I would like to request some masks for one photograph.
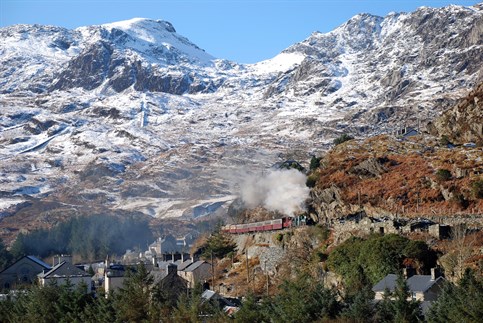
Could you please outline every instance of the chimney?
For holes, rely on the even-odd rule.
[[[70,263],[72,263],[72,256],[68,255],[64,255],[63,254],[59,255],[55,255],[53,258],[53,266],[55,266],[63,262],[64,261]]]
[[[431,268],[431,280],[436,280],[440,275],[438,268]]]
[[[414,275],[414,271],[412,267],[409,266],[403,269],[403,277],[406,279],[408,279]]]
[[[176,274],[177,272],[177,266],[174,264],[171,263],[167,265],[166,269],[167,271],[167,275],[170,275],[172,273]]]

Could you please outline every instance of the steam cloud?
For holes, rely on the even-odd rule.
[[[290,216],[304,208],[304,202],[309,196],[309,189],[306,185],[306,176],[300,172],[294,169],[288,170],[272,170],[260,176],[251,175],[242,182],[240,186],[242,199],[247,206],[252,208],[258,206],[262,206],[271,211],[277,211]]]

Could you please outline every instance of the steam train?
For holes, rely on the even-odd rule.
[[[244,224],[235,224],[222,226],[221,231],[226,233],[235,234],[240,234],[254,232],[266,231],[279,230],[292,227],[302,225],[300,224],[305,224],[305,219],[304,215],[299,217],[284,217],[279,219],[263,221]]]

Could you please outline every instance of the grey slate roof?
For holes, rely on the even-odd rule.
[[[190,258],[189,260],[184,261],[184,262],[179,265],[178,266],[178,271],[182,271],[183,270],[187,267],[191,265],[193,263]]]
[[[385,277],[375,285],[372,289],[375,292],[380,291],[384,291],[387,289],[390,291],[394,291],[396,285],[397,275],[393,274],[389,274]]]
[[[201,297],[206,300],[209,300],[213,298],[216,294],[216,292],[208,289],[203,292]]]
[[[434,280],[431,279],[431,275],[414,275],[406,280],[408,287],[411,292],[425,292],[433,286],[437,282],[443,279],[442,277],[439,277]],[[392,292],[395,288],[396,285],[397,275],[393,274],[389,274],[376,284],[372,289],[375,292],[382,292],[388,289]]]
[[[35,262],[46,269],[50,269],[52,267],[41,260],[33,256],[25,256],[29,259]]]
[[[179,271],[179,267],[181,264],[181,260],[178,260],[174,262],[170,261],[159,261],[157,262],[157,266],[159,269],[160,270],[164,270],[171,264],[173,264],[177,266]]]
[[[19,259],[9,266],[6,267],[2,270],[0,270],[0,273],[2,273],[6,271],[13,266],[23,259],[26,258],[30,260],[43,267],[45,268],[43,269],[51,269],[51,266],[45,263],[37,258],[33,256],[25,256]]]
[[[59,264],[55,266],[50,270],[44,273],[44,272],[37,275],[41,278],[49,278],[72,277],[90,277],[90,275],[86,272],[78,268],[69,262],[64,261]]]
[[[204,263],[208,263],[207,262],[200,260],[201,261],[197,261],[192,264],[188,266],[183,270],[186,272],[191,272],[195,270],[199,267]]]
[[[424,292],[428,290],[437,282],[443,279],[442,277],[438,277],[434,280],[431,279],[431,275],[414,275],[407,280],[408,285],[410,290],[414,292]]]
[[[167,276],[167,274],[166,270],[159,270],[155,271],[151,271],[150,274],[153,278],[153,284],[157,284],[158,283]]]

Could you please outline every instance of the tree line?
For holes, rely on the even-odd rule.
[[[123,287],[112,293],[106,298],[104,294],[85,294],[85,286],[75,287],[68,283],[60,286],[53,284],[43,287],[34,286],[18,292],[14,295],[0,301],[0,322],[7,322],[181,322],[352,322],[419,322],[424,321],[437,323],[450,322],[478,322],[483,314],[483,278],[476,277],[469,269],[457,286],[448,282],[444,287],[442,294],[423,318],[418,302],[410,299],[410,294],[404,279],[400,275],[394,293],[387,291],[382,301],[374,302],[372,290],[364,288],[352,295],[342,297],[334,290],[326,288],[321,280],[316,280],[305,274],[301,274],[291,280],[287,280],[280,286],[279,293],[270,297],[257,298],[253,295],[247,295],[239,311],[229,317],[218,304],[203,300],[201,296],[202,290],[200,284],[188,293],[170,293],[157,284],[142,263],[135,271],[129,272]]]
[[[104,259],[107,255],[118,254],[116,255],[124,254],[125,250],[138,246],[138,247],[145,246],[154,239],[147,220],[134,216],[119,217],[104,215],[94,215],[88,216],[74,217],[49,229],[40,229],[24,234],[19,234],[10,251],[16,259],[24,255],[33,255],[43,258],[56,254],[68,254],[80,256],[83,260],[93,260]]]

